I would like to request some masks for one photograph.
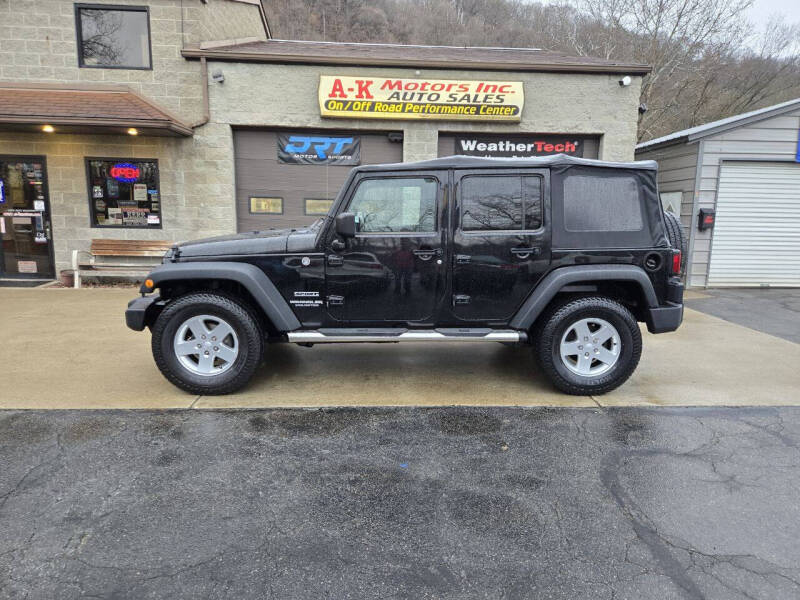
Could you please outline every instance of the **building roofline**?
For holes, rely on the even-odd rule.
[[[0,123],[13,125],[26,124],[37,124],[45,121],[49,124],[74,126],[91,125],[102,127],[107,126],[146,128],[167,130],[182,136],[192,136],[194,132],[191,126],[161,106],[127,86],[121,85],[77,83],[56,84],[48,83],[34,83],[0,82],[0,94],[3,89],[18,90],[45,90],[53,92],[99,92],[113,94],[123,94],[134,97],[165,117],[164,119],[115,118],[99,116],[91,117],[40,115],[33,114],[27,115],[0,115]]]
[[[785,113],[800,108],[800,98],[719,120],[691,128],[686,129],[638,144],[636,150],[646,150],[683,143],[689,143],[739,127],[775,117]]]
[[[560,61],[546,60],[556,54],[533,48],[510,48],[412,45],[372,43],[350,43],[270,39],[263,44],[274,44],[281,49],[273,52],[264,52],[248,47],[241,47],[237,44],[226,46],[212,42],[201,46],[187,47],[182,50],[182,55],[189,60],[203,58],[219,61],[334,65],[392,67],[414,67],[475,70],[603,73],[645,75],[651,71],[651,66],[634,63],[594,62],[576,57],[559,56]],[[466,54],[471,50],[496,54],[529,53],[531,59],[485,60],[480,59],[409,56],[402,49],[419,50],[459,50]],[[338,55],[331,51],[337,47],[344,48],[362,47],[366,49],[386,48],[393,51],[392,56],[363,55],[358,57]],[[292,49],[292,45],[318,45],[323,52],[311,54],[298,48]]]

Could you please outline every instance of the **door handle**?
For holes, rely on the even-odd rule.
[[[512,254],[521,259],[527,258],[531,255],[538,256],[541,252],[541,248],[537,247],[515,247],[510,250]]]
[[[439,256],[442,252],[440,248],[435,250],[431,249],[418,249],[413,251],[413,254],[421,260],[425,261],[429,260],[435,256]]]
[[[455,260],[456,264],[469,264],[471,261],[471,256],[469,255],[465,255],[459,254],[455,256]]]

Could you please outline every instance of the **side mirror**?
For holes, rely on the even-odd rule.
[[[350,238],[356,236],[356,221],[354,213],[345,212],[340,214],[335,217],[335,229],[337,234],[345,238]]]

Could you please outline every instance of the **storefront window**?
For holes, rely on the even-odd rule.
[[[160,228],[162,224],[159,185],[158,161],[149,159],[87,159],[88,183],[90,210],[93,227]]]

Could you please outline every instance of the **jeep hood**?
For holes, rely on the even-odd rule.
[[[308,228],[298,229],[275,229],[214,237],[185,242],[176,245],[179,259],[202,257],[215,257],[232,255],[275,254],[313,251],[318,228],[313,226]]]

